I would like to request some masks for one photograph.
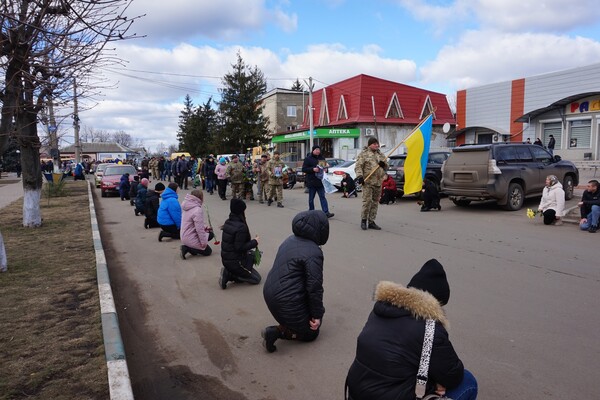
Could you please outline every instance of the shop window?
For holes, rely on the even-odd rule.
[[[588,120],[577,120],[569,121],[569,148],[591,148],[591,120],[587,119]]]
[[[562,122],[553,122],[551,123],[544,123],[542,130],[543,131],[542,136],[542,140],[545,147],[550,140],[550,135],[553,135],[555,142],[555,150],[561,149],[562,141]]]
[[[297,109],[296,105],[290,105],[292,106],[287,106],[287,117],[297,117]]]

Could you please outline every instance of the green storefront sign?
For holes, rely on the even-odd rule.
[[[355,138],[360,137],[360,128],[319,128],[313,131],[313,138],[317,139],[334,138]],[[274,136],[272,140],[273,143],[280,143],[301,141],[310,139],[309,130]]]

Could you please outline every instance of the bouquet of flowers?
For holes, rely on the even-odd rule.
[[[543,214],[544,213],[540,210],[535,210],[535,211],[531,209],[527,209],[527,217],[530,219],[534,219],[536,215],[542,216]]]
[[[254,252],[254,264],[255,266],[259,266],[261,261],[262,255],[262,251],[259,250],[257,246]]]

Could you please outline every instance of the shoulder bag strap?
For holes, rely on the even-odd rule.
[[[417,376],[415,393],[418,400],[422,399],[425,395],[430,360],[433,343],[435,328],[435,321],[431,319],[427,319],[426,321],[424,338],[420,361]]]

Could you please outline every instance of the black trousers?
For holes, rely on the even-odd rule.
[[[383,194],[380,200],[380,204],[388,204],[391,202],[395,202],[395,191],[394,191],[390,189],[384,189],[383,192]]]
[[[217,180],[218,190],[218,194],[221,198],[225,198],[226,197],[227,179],[219,179]]]
[[[145,220],[145,225],[149,227],[150,228],[155,228],[160,226],[157,221],[156,218],[157,217],[146,217]]]
[[[180,239],[180,231],[177,227],[176,225],[160,225],[160,226],[165,233],[164,237],[170,237],[174,239]]]
[[[556,220],[556,211],[552,209],[547,209],[547,210],[543,212],[543,216],[544,220],[543,222],[545,225],[549,225],[555,222]]]

